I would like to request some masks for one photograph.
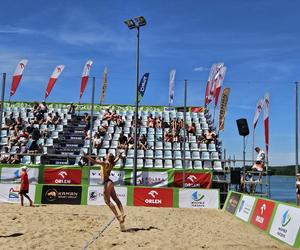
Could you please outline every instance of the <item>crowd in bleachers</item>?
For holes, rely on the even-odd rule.
[[[130,110],[120,110],[112,111],[108,109],[95,112],[93,119],[88,111],[78,117],[79,112],[75,114],[76,105],[71,104],[68,109],[48,109],[47,103],[34,103],[33,108],[5,108],[4,119],[1,135],[2,154],[0,159],[0,163],[27,163],[25,162],[39,163],[25,154],[46,154],[48,147],[53,147],[53,143],[57,142],[59,135],[63,133],[63,129],[71,118],[79,119],[84,127],[84,144],[83,151],[88,152],[89,147],[92,146],[92,153],[102,158],[108,153],[122,153],[123,159],[116,165],[128,167],[133,166],[135,129],[134,112]],[[138,143],[138,165],[144,167],[175,167],[181,168],[184,164],[192,168],[212,168],[221,169],[221,142],[213,127],[213,123],[209,112],[186,112],[186,125],[184,126],[183,112],[169,111],[140,111],[137,119]],[[184,157],[187,162],[182,162]],[[93,120],[93,127],[90,126]]]
[[[187,120],[186,131],[184,131],[183,112],[145,112],[143,111],[139,113],[137,124],[138,130],[138,165],[146,167],[156,166],[161,167],[182,167],[183,154],[187,160],[190,167],[200,168],[205,167],[209,168],[214,166],[215,162],[210,161],[202,162],[202,160],[216,160],[219,170],[221,167],[221,142],[213,128],[209,113],[187,113]],[[134,153],[134,138],[135,128],[134,115],[133,111],[114,111],[106,110],[100,112],[94,122],[93,135],[92,140],[93,154],[103,157],[108,153],[116,154],[118,152],[122,153],[124,159],[117,164],[119,166],[132,166]],[[87,149],[90,144],[86,141],[85,145]],[[89,140],[90,130],[85,140]],[[182,152],[185,145],[185,153]]]
[[[66,125],[67,112],[64,113],[53,110],[49,110],[45,102],[39,103],[34,103],[32,108],[6,108],[3,115],[4,119],[2,124],[1,137],[2,155],[1,153],[0,163],[19,163],[23,161],[21,160],[28,161],[32,159],[24,154],[40,154],[44,153],[45,149],[44,145],[47,140],[51,141],[52,137],[58,136],[58,131],[62,131],[64,123]]]

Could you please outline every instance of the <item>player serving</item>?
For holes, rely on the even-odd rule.
[[[121,202],[118,198],[115,190],[113,181],[109,178],[110,176],[111,171],[120,158],[120,154],[117,154],[116,158],[114,155],[110,153],[106,156],[104,161],[99,158],[94,159],[90,157],[86,154],[84,153],[83,157],[91,162],[92,164],[101,166],[101,175],[103,182],[104,188],[103,193],[105,202],[112,211],[117,219],[118,219],[122,232],[124,229],[124,223],[126,215],[124,214],[124,210]],[[110,199],[111,197],[118,207],[120,214],[118,214],[117,210],[113,203],[112,203]]]

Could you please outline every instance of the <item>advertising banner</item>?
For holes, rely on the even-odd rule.
[[[109,178],[113,181],[115,185],[125,185],[125,171],[117,170],[112,170]],[[90,179],[89,184],[92,185],[102,185],[103,181],[101,177],[100,170],[95,170],[91,169],[89,179]]]
[[[88,190],[87,203],[89,205],[105,205],[105,202],[103,196],[103,186],[89,186]],[[115,187],[116,194],[119,199],[123,205],[126,205],[127,203],[127,188],[125,187]],[[115,203],[113,199],[110,200]]]
[[[137,185],[140,186],[148,186],[163,187],[167,187],[168,185],[168,172],[162,172],[142,171],[138,171],[137,174]],[[131,172],[131,186],[133,183],[133,172]]]
[[[52,185],[44,185],[42,189],[42,198],[41,200],[42,204],[73,204],[80,205],[81,203],[82,187],[80,186],[72,186]]]
[[[3,167],[1,170],[1,182],[4,183],[13,183],[20,182],[20,168],[13,168]],[[30,168],[30,166],[27,170],[28,177],[29,181],[29,183],[38,183],[39,171],[39,169],[37,168]]]
[[[294,246],[300,227],[300,208],[298,208],[282,204],[279,204],[276,211],[271,228],[269,233],[280,240],[283,241],[292,246]]]
[[[225,209],[227,211],[234,215],[238,205],[241,198],[241,194],[237,193],[235,193],[231,192],[227,203]]]
[[[185,187],[192,188],[210,188],[211,184],[211,173],[187,173],[187,171],[184,175],[183,172],[176,171],[175,173],[174,171],[174,186],[177,187],[183,187],[183,178],[185,178]]]
[[[255,225],[261,229],[263,230],[267,230],[275,205],[275,202],[262,199],[259,198],[257,201],[251,220],[251,224]]]
[[[136,187],[138,188],[134,188],[133,195],[134,196],[133,201],[133,205],[136,206],[157,207],[173,207],[173,189],[165,188],[148,188]]]
[[[56,168],[45,168],[44,171],[44,183],[47,184],[81,184],[81,181],[82,173],[80,169],[76,169]]]
[[[240,203],[236,212],[236,216],[245,221],[248,222],[252,211],[254,207],[255,199],[256,198],[251,196],[245,195],[244,194],[240,202]]]
[[[179,208],[213,208],[218,209],[219,207],[219,191],[217,190],[212,189],[208,190],[204,189],[182,189],[180,190],[179,191]]]
[[[11,203],[20,203],[19,187],[21,186],[14,184],[0,184],[0,203],[6,202]],[[31,199],[34,200],[35,196],[35,185],[29,185],[29,192],[28,194]],[[29,203],[27,199],[24,199],[24,203],[26,204],[27,202]]]

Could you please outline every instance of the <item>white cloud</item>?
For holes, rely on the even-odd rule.
[[[200,71],[198,72],[208,71],[209,69],[205,67],[201,66],[194,68],[194,71]]]

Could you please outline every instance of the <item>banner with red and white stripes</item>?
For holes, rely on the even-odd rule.
[[[64,69],[65,66],[63,65],[58,65],[54,70],[49,80],[46,90],[45,95],[45,99],[50,95],[51,91],[55,84],[58,78]]]
[[[91,67],[91,66],[93,63],[93,61],[92,60],[88,60],[85,65],[83,70],[82,77],[81,85],[80,90],[80,98],[81,98],[83,94],[85,89],[88,82],[89,75]]]
[[[28,62],[28,60],[26,59],[24,59],[19,62],[15,71],[13,75],[12,83],[10,93],[10,97],[14,95],[20,82],[22,78],[23,72]]]
[[[264,124],[265,136],[266,154],[266,158],[268,161],[269,144],[269,105],[270,97],[268,93],[266,93],[264,99]]]

